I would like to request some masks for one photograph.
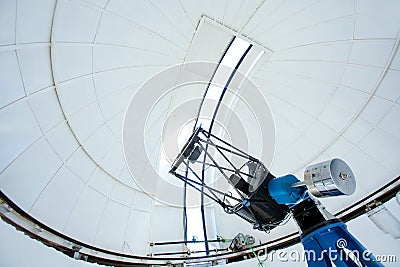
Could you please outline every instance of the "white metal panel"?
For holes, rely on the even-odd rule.
[[[151,51],[142,50],[129,47],[125,47],[106,45],[96,45],[93,49],[94,65],[93,67],[95,72],[103,71],[107,70],[137,66],[166,66],[176,64],[180,62],[179,58]]]
[[[306,45],[325,42],[330,42],[350,40],[353,38],[353,33],[352,29],[353,23],[353,19],[350,17],[344,17],[344,18],[333,20],[307,27],[284,36],[283,37],[275,35],[276,36],[271,36],[267,35],[263,38],[260,37],[260,41],[267,44],[274,50],[275,50],[297,46]]]
[[[16,17],[17,1],[15,0],[13,1],[2,1],[0,4],[0,26],[2,30],[0,34],[0,44],[2,45],[15,44],[15,34],[16,24],[15,26]]]
[[[238,1],[231,1],[227,0],[226,2],[222,1],[225,5],[220,8],[216,9],[216,20],[227,26],[229,28],[231,28],[236,31],[241,31],[247,24],[251,20],[253,15],[257,14],[257,10],[261,5],[266,6],[270,5],[272,3],[265,4],[265,2],[259,0],[255,1],[241,1],[240,6]],[[231,4],[234,7],[230,8]],[[217,3],[221,1],[215,1]]]
[[[400,90],[398,90],[398,86],[400,83],[400,76],[398,71],[392,71],[390,70],[385,73],[385,76],[381,83],[380,83],[375,95],[382,97],[386,99],[394,102],[399,99],[400,95]]]
[[[25,90],[22,81],[16,56],[14,51],[9,51],[5,52],[1,52],[0,55],[0,107],[6,106],[6,105],[11,103],[25,96]]]
[[[83,192],[80,196],[68,219],[67,223],[65,227],[64,233],[72,237],[87,243],[93,244],[95,238],[99,223],[101,219],[108,200],[107,198],[100,193],[89,187],[86,187]]]
[[[151,217],[151,235],[150,237],[153,242],[161,242],[177,240],[183,240],[183,214],[180,209],[166,206],[154,206]],[[162,252],[180,251],[184,250],[184,246],[181,244],[176,245],[158,246],[153,247],[153,253]],[[204,238],[199,237],[201,241]]]
[[[118,182],[115,185],[113,190],[111,194],[111,198],[115,201],[126,206],[131,207],[134,200],[136,194],[135,190],[122,183]]]
[[[340,82],[340,84],[346,86],[363,91],[364,92],[368,93],[372,91],[380,76],[382,72],[382,69],[362,66],[352,65],[347,65],[346,69]]]
[[[68,115],[71,115],[80,110],[87,105],[97,101],[97,98],[92,78],[89,76],[84,76],[86,77],[79,78],[59,85],[58,91],[64,112]],[[76,96],[79,95],[79,97]]]
[[[158,13],[150,1],[146,1],[134,2],[127,0],[112,0],[107,7],[109,10],[114,12],[124,17],[133,22],[138,26],[150,32],[155,35],[157,35],[163,39],[165,39],[179,47],[183,50],[186,50],[187,42],[184,37],[175,29],[171,23],[166,20],[162,15]]]
[[[327,126],[319,121],[317,121],[311,125],[306,129],[304,133],[304,137],[300,137],[297,143],[293,147],[295,150],[297,146],[302,146],[302,148],[296,150],[301,159],[299,163],[299,168],[305,168],[304,164],[306,164],[324,151],[321,150],[328,144],[336,137],[336,133],[331,129]]]
[[[73,78],[81,76],[92,73],[92,48],[87,45],[74,45],[68,44],[66,45],[55,45],[53,49],[54,58],[52,62],[54,70],[55,79],[58,83]]]
[[[371,133],[358,144],[358,147],[367,153],[372,157],[393,173],[392,178],[400,173],[400,168],[398,162],[400,162],[400,153],[398,153],[398,149],[400,146],[400,139],[393,136],[378,129],[373,129]]]
[[[118,176],[119,181],[120,181],[129,186],[135,190],[141,191],[141,190],[138,186],[136,182],[132,177],[128,169],[126,163],[124,167],[124,168]]]
[[[101,128],[100,128],[92,135],[86,140],[85,141],[83,145],[86,150],[94,160],[99,163],[110,150],[115,143],[115,139],[112,133],[105,123]],[[102,145],[97,145],[102,142]]]
[[[115,142],[112,147],[101,161],[101,165],[111,174],[115,177],[118,177],[125,165],[122,143],[121,145],[119,142]]]
[[[107,0],[85,0],[88,2],[92,3],[94,5],[98,6],[102,8],[106,7],[106,6],[109,1]]]
[[[326,43],[316,44],[304,46],[300,46],[282,50],[274,51],[274,52],[268,61],[287,61],[306,60],[325,61],[346,62],[349,54],[350,53],[351,43],[350,41],[339,41],[341,42]]]
[[[124,243],[125,238],[126,228],[130,211],[130,208],[113,201],[108,201],[103,214],[102,219],[98,227],[97,232],[94,243],[94,245],[107,249],[114,251],[121,251]]]
[[[353,113],[350,113],[350,112],[340,108],[340,107],[335,104],[331,103],[326,106],[324,110],[319,117],[319,120],[324,122],[327,126],[337,133],[344,129],[345,126],[350,122],[353,117]]]
[[[295,61],[291,62],[267,62],[261,69],[261,71],[270,72],[276,72],[288,74],[295,76],[301,76],[301,77],[314,79],[320,81],[330,82],[336,84],[342,75],[345,65],[341,63],[331,62],[324,62],[302,61]]]
[[[393,47],[395,43],[395,40],[355,40],[352,44],[351,54],[349,58],[349,63],[373,66],[380,67],[384,67],[386,64],[392,51]]]
[[[394,178],[393,174],[383,166],[375,159],[358,147],[354,147],[349,153],[343,156],[343,160],[345,160],[351,167],[355,175],[358,188],[359,186],[371,193],[376,190],[378,187],[382,186],[382,181],[386,180],[390,180]],[[358,198],[353,199],[349,200],[349,205],[354,200]],[[351,196],[345,198],[348,199],[353,197]]]
[[[96,44],[105,44],[117,46],[122,46],[134,48],[144,51],[150,51],[176,57],[184,57],[185,51],[180,48],[168,39],[162,38],[158,35],[150,31],[145,31],[138,25],[113,13],[107,13],[103,15],[96,37]]]
[[[200,9],[198,8],[198,4],[196,0],[186,0],[184,1],[180,1],[180,6],[181,4],[182,8],[190,21],[194,29],[195,28],[196,28],[200,19],[202,14]]]
[[[400,123],[392,123],[394,122],[400,118],[400,106],[398,105],[393,105],[386,115],[382,119],[377,126],[382,130],[390,134],[394,137],[400,138]]]
[[[21,76],[18,62],[15,51],[5,51],[0,53],[0,107],[2,107],[25,96],[25,91]]]
[[[87,139],[91,135],[99,129],[105,122],[97,103],[93,103],[80,110],[69,118],[70,124],[75,133],[79,140],[83,141]]]
[[[332,0],[328,1],[319,1],[301,10],[281,21],[259,35],[264,40],[269,37],[271,40],[285,38],[285,36],[290,36],[299,32],[303,32],[305,40],[306,40],[312,36],[306,34],[309,30],[316,31],[321,27],[325,27],[332,23],[336,24],[335,20],[342,20],[342,19],[353,15],[353,4],[351,1],[343,0]],[[315,36],[312,38],[323,38],[328,35],[324,34],[323,36]],[[329,9],[329,13],[325,11]],[[329,35],[333,34],[329,31]]]
[[[63,161],[66,161],[79,146],[79,144],[75,138],[69,126],[66,122],[62,122],[56,126],[50,131],[46,134],[46,138],[57,154]]]
[[[57,171],[57,172],[44,189],[40,196],[31,208],[32,215],[36,218],[45,223],[51,225],[57,230],[62,231],[75,204],[83,188],[84,183],[65,166]],[[68,190],[60,190],[60,188],[68,188]],[[62,212],[55,212],[58,210],[62,210]]]
[[[356,0],[354,1],[356,12],[359,13],[370,13],[375,12],[378,10],[392,9],[392,8],[396,9],[396,7],[399,7],[399,2],[395,0],[387,0],[385,1],[385,5],[382,5],[382,2],[378,2],[373,0]]]
[[[132,87],[128,87],[118,90],[114,91],[113,93],[102,98],[98,101],[101,109],[104,116],[105,120],[109,120],[127,107],[133,94],[134,94],[134,91]]]
[[[96,31],[99,23],[101,12],[96,8],[78,1],[70,1],[62,0],[57,3],[55,23],[54,32],[54,40],[58,42],[86,42],[90,43],[94,41]]]
[[[377,97],[373,96],[370,100],[368,104],[363,110],[360,114],[360,117],[365,120],[371,123],[376,124],[380,121],[389,110],[393,103],[384,99]]]
[[[330,142],[336,135],[333,131],[324,124],[318,121],[314,123],[309,127],[307,129],[304,134],[305,136],[309,138],[309,141],[312,141],[316,146],[321,147],[322,147]]]
[[[257,85],[292,104],[296,104],[300,109],[314,117],[317,117],[323,110],[330,100],[336,89],[335,85],[312,79],[306,77],[302,77],[272,72],[266,73],[261,71],[254,80],[257,84]],[[280,109],[274,109],[273,112],[278,113]],[[296,93],[302,90],[300,96]],[[265,101],[269,102],[269,97],[267,97]],[[276,88],[287,88],[284,90]],[[290,94],[285,94],[285,92],[290,92]],[[276,123],[280,123],[277,120]]]
[[[20,100],[12,105],[5,107],[0,110],[0,123],[2,126],[0,132],[1,157],[0,166],[0,170],[2,170],[42,135],[41,129],[37,123],[28,103],[24,100]]]
[[[96,165],[80,147],[79,149],[75,151],[71,157],[67,160],[66,164],[78,177],[84,181],[88,181],[89,179],[92,175],[96,167]]]
[[[287,121],[287,119],[280,114],[276,113],[274,115],[276,142],[276,152],[284,151],[283,150],[283,148],[292,143],[296,140],[301,133],[295,126]]]
[[[151,1],[158,10],[166,20],[171,21],[172,26],[184,36],[187,41],[190,41],[192,38],[194,33],[195,27],[192,26],[190,20],[184,11],[179,0],[170,1],[156,0]]]
[[[354,120],[350,126],[345,131],[342,136],[354,144],[358,143],[373,129],[374,125],[372,123],[360,118],[359,118],[355,120]]]
[[[347,111],[353,114],[355,114],[365,102],[367,100],[368,94],[366,94],[357,90],[353,90],[348,88],[342,87],[338,87],[335,92],[335,93],[332,97],[330,102],[335,105],[340,109]]]
[[[215,20],[215,16],[217,12],[214,7],[215,7],[215,1],[211,0],[204,0],[206,1],[197,2],[196,8],[197,7],[200,13],[205,15],[213,20]]]
[[[289,147],[285,146],[286,147],[282,147],[280,151],[276,152],[273,165],[271,167],[271,171],[274,175],[281,176],[292,173],[295,168],[300,166],[298,166],[298,165],[302,158],[302,156],[295,152]]]
[[[278,97],[274,95],[269,95],[268,100],[271,109],[273,114],[278,113],[289,121],[296,129],[301,131],[310,126],[315,120],[311,115],[305,113],[295,106],[285,101],[285,98]],[[260,88],[263,93],[265,94],[268,93],[263,90],[265,88]]]
[[[136,91],[136,87],[139,87],[141,83],[162,69],[162,67],[156,66],[136,66],[136,67],[116,69],[114,70],[109,70],[104,72],[96,73],[93,76],[96,92],[99,97],[103,97],[109,95],[118,90],[129,87],[132,91]]]
[[[122,143],[122,128],[125,113],[125,109],[123,110],[122,110],[116,115],[108,120],[107,123],[108,127],[110,128],[118,142]]]
[[[51,68],[50,55],[50,51],[49,47],[40,47],[36,48],[29,48],[17,50],[18,59],[20,66],[22,76],[25,86],[26,91],[28,95],[47,87],[53,85],[53,80]],[[33,61],[36,64],[32,64]]]
[[[400,18],[398,15],[399,6],[398,3],[394,5],[381,5],[380,8],[367,13],[356,14],[355,18],[355,22],[354,39],[363,39],[386,38],[395,38],[398,34],[398,26],[400,23]]]
[[[35,2],[27,0],[17,0],[17,15],[18,19],[16,25],[17,23],[17,43],[49,42],[50,39],[51,29],[56,1],[55,0],[43,1]]]
[[[255,12],[246,25],[242,30],[242,34],[247,36],[251,35],[253,37],[257,36],[265,30],[275,24],[280,20],[286,18],[286,14],[281,13],[286,11],[291,12],[292,8],[296,8],[300,1],[297,1],[291,5],[282,7],[283,5],[288,3],[284,0],[273,0],[266,3],[261,4],[257,12]],[[240,14],[240,10],[242,5],[247,5],[247,3],[239,0],[235,0],[233,4],[229,4],[226,11],[228,19],[230,16],[234,17],[229,20],[225,21],[227,26],[234,24],[234,18]],[[230,12],[235,12],[235,14],[229,16]],[[302,5],[307,4],[303,1]]]
[[[344,155],[348,153],[354,146],[351,142],[346,139],[342,137],[339,137],[326,151],[326,152],[330,157],[328,158],[340,158]]]
[[[50,87],[34,94],[29,97],[28,101],[39,124],[43,131],[47,132],[56,125],[64,120],[64,115],[60,107],[55,89],[54,87]]]
[[[31,146],[10,165],[0,176],[1,189],[22,208],[28,211],[43,189],[56,172],[62,165],[62,163],[45,139],[41,138]]]
[[[390,66],[390,68],[396,70],[400,70],[400,52],[398,51],[400,51],[397,47],[397,50]]]
[[[146,212],[151,212],[152,208],[152,203],[153,201],[147,194],[139,192],[135,195],[135,199],[132,207],[137,210],[140,210]]]
[[[126,231],[125,240],[127,247],[126,251],[139,255],[146,255],[150,252],[149,249],[150,233],[151,217],[150,213],[131,209],[127,227]]]
[[[96,168],[89,182],[89,185],[94,189],[104,195],[108,197],[109,197],[111,193],[116,182],[116,180],[110,178],[109,174],[108,174],[101,169],[100,168]]]

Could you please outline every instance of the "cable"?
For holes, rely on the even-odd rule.
[[[247,238],[243,233],[239,233],[240,236],[243,237],[244,241],[245,239],[246,244],[251,250],[253,254],[257,260],[260,267],[264,267],[263,263],[261,261],[258,256],[249,242]]]

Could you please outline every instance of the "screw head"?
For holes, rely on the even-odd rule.
[[[340,172],[339,175],[339,179],[340,177],[343,181],[344,180],[349,176],[345,173]]]

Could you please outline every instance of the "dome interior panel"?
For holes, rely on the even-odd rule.
[[[400,124],[392,123],[392,122],[396,120],[398,118],[400,118],[400,106],[398,105],[393,105],[390,110],[386,114],[378,124],[377,127],[381,130],[389,134],[398,139],[400,138],[399,125]]]
[[[85,141],[83,145],[85,149],[95,161],[99,163],[106,155],[112,148],[114,144],[114,137],[112,132],[105,124],[100,128],[92,135],[87,139]],[[102,146],[98,146],[99,141],[100,142],[104,143],[103,144]]]
[[[33,216],[38,219],[46,221],[59,231],[63,231],[64,227],[69,215],[72,211],[78,198],[85,186],[84,182],[69,170],[69,168],[64,165],[59,169],[46,186],[41,194],[37,199],[30,209]],[[53,212],[60,208],[63,212],[59,213]],[[69,190],[64,190],[60,191],[59,188],[72,188]],[[48,211],[53,211],[49,215]]]
[[[150,213],[138,210],[131,209],[126,230],[125,238],[124,243],[124,250],[128,252],[128,254],[132,254],[132,253],[140,255],[147,255],[149,252],[148,242],[150,241],[151,217]]]
[[[86,183],[92,175],[97,166],[95,162],[91,159],[85,151],[80,147],[80,148],[73,153],[66,162],[66,166],[76,175],[82,180]]]
[[[46,134],[48,132],[57,125],[65,120],[65,118],[61,108],[58,102],[57,94],[54,87],[50,87],[42,90],[34,94],[29,96],[28,100],[29,104],[40,127]]]
[[[100,222],[107,204],[109,200],[107,197],[95,190],[90,187],[86,187],[80,195],[75,204],[73,209],[69,215],[63,233],[81,241],[85,242],[92,245],[96,237],[96,233]],[[83,217],[86,220],[82,220]]]
[[[394,2],[391,4],[385,5],[385,7],[380,7],[372,12],[359,13],[355,15],[354,32],[354,39],[372,39],[397,38],[398,34],[398,26],[400,22],[400,18],[396,15],[399,8],[399,4]]]
[[[111,197],[114,201],[119,203],[128,207],[132,207],[132,205],[136,195],[135,190],[124,184],[119,182],[118,181],[115,185],[111,194]]]
[[[116,182],[114,179],[110,179],[109,175],[103,170],[100,168],[96,168],[88,184],[92,188],[108,198],[113,190],[114,185],[115,186]]]
[[[113,201],[108,201],[103,214],[101,222],[98,227],[94,243],[94,245],[110,250],[115,251],[121,251],[122,249],[123,240],[125,239],[126,227],[128,220],[130,212],[130,208]],[[111,238],[114,241],[110,242]]]
[[[55,44],[52,51],[53,55],[53,59],[52,63],[54,70],[54,77],[57,83],[63,83],[61,82],[72,80],[79,77],[87,75],[92,73],[92,49],[89,45],[81,44],[71,45],[73,44]]]
[[[85,76],[59,85],[57,92],[59,93],[61,102],[62,103],[63,111],[69,116],[81,112],[83,108],[96,101],[97,99],[92,78],[89,76]],[[75,99],[77,94],[80,95],[79,99]]]
[[[131,21],[140,27],[153,34],[173,44],[182,50],[186,50],[188,48],[182,45],[186,43],[185,37],[167,20],[156,10],[151,2],[145,1],[139,3],[123,0],[113,0],[107,4],[107,9],[114,13]]]
[[[28,211],[48,183],[57,171],[62,166],[62,162],[55,153],[49,144],[45,139],[41,138],[35,142],[22,154],[8,166],[8,168],[1,173],[0,181],[2,190],[11,196],[24,210]],[[24,189],[20,189],[22,184]]]
[[[0,53],[0,71],[3,75],[0,76],[0,107],[3,107],[19,99],[23,98],[26,94],[19,67],[17,56],[15,51],[4,51]]]
[[[93,103],[86,106],[68,118],[71,127],[76,134],[78,140],[85,140],[103,126],[105,122],[100,109],[97,103]]]
[[[21,73],[24,83],[26,92],[28,95],[38,91],[42,89],[53,85],[53,78],[51,70],[50,51],[49,47],[40,47],[36,48],[17,50],[18,61],[20,66]],[[35,62],[35,65],[30,64],[31,62]]]
[[[46,1],[41,1],[37,3],[30,1],[23,0],[21,1],[8,1],[11,2],[16,2],[17,7],[16,10],[17,11],[16,16],[17,16],[16,23],[16,43],[48,43],[50,39],[51,34],[53,17],[54,11],[56,5],[56,1],[52,0]]]
[[[55,25],[52,39],[57,42],[76,43],[93,43],[98,27],[101,18],[102,12],[96,8],[89,5],[82,1],[58,1],[56,8],[54,22]],[[73,14],[74,19],[72,21],[70,16]]]
[[[50,131],[46,134],[46,138],[57,154],[64,162],[78,149],[79,145],[72,132],[70,128],[66,122],[62,122],[56,126]]]
[[[1,125],[6,125],[9,127],[0,132],[1,136],[0,140],[2,148],[2,164],[0,165],[0,169],[3,171],[6,167],[9,164],[28,148],[33,143],[41,137],[43,133],[33,114],[27,101],[25,100],[20,100],[12,105],[2,108],[0,114]]]
[[[0,24],[2,29],[2,33],[0,36],[0,43],[3,47],[3,45],[7,45],[16,44],[16,24],[15,24],[17,12],[17,1],[7,1],[2,4],[2,7],[0,11]]]

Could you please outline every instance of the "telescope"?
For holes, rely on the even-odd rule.
[[[315,259],[307,259],[309,266],[331,266],[331,260],[337,266],[358,266],[350,256],[343,259],[343,255],[352,251],[356,251],[363,256],[367,250],[354,236],[349,233],[344,222],[329,213],[317,198],[335,197],[354,194],[356,187],[355,177],[351,169],[343,160],[336,158],[312,165],[305,168],[303,182],[291,174],[278,177],[274,176],[260,160],[246,153],[228,142],[205,130],[200,126],[193,132],[172,164],[170,173],[213,201],[221,206],[225,212],[236,215],[252,224],[254,229],[267,232],[278,226],[292,216],[299,227],[301,241],[305,250],[312,250],[318,255],[324,255],[322,261]],[[204,182],[210,177],[205,177],[207,168],[212,169],[210,173],[216,177],[221,177],[229,186],[225,188],[219,188],[213,184]],[[382,266],[369,252],[367,256],[359,259],[364,266]],[[323,253],[329,250],[334,250],[335,257]],[[341,240],[346,240],[347,247],[342,245]]]

